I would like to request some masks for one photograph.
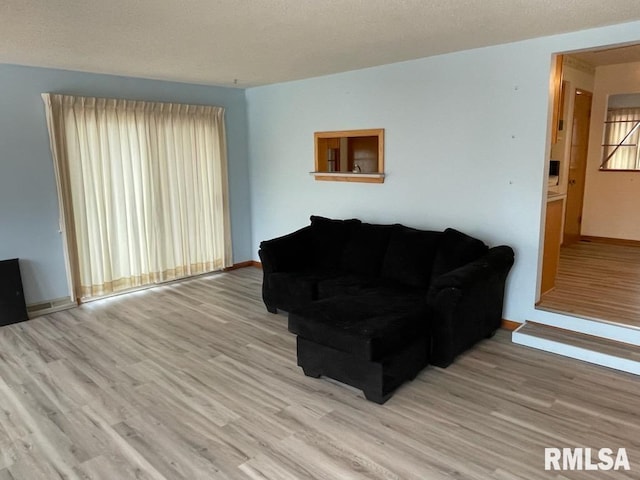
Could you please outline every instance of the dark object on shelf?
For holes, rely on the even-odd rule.
[[[18,259],[0,261],[0,326],[6,325],[23,321],[28,320],[20,272]]]
[[[289,330],[297,335],[298,363],[309,377],[328,376],[363,390],[367,399],[383,404],[404,381],[413,379],[428,364],[446,368],[460,354],[482,339],[490,336],[500,327],[506,277],[514,261],[513,250],[506,245],[489,249],[483,242],[451,228],[442,232],[418,230],[401,225],[378,225],[363,223],[358,219],[336,220],[312,216],[310,225],[286,236],[262,242],[259,251],[264,273],[263,298],[268,311],[274,313],[281,309],[289,312]]]

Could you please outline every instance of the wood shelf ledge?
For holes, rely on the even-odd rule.
[[[319,172],[315,171],[309,173],[314,176],[316,180],[325,181],[338,181],[351,182],[374,183],[384,183],[385,173],[364,173],[342,172]]]

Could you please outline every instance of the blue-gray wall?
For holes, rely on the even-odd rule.
[[[513,321],[535,320],[571,329],[574,319],[535,309],[541,266],[540,246],[542,238],[550,141],[549,79],[553,53],[640,41],[640,22],[636,22],[476,49],[322,77],[247,89],[251,186],[253,247],[255,252],[261,240],[281,235],[307,224],[310,214],[341,218],[357,217],[375,223],[401,223],[420,228],[437,229],[452,226],[494,245],[506,242],[516,250],[516,264],[510,273],[503,317]],[[314,166],[313,132],[357,129],[385,128],[385,183],[318,182],[308,173]]]
[[[75,72],[0,64],[0,259],[19,257],[27,303],[31,304],[68,296],[67,280],[59,224],[57,194],[43,103],[40,93],[47,92],[106,97],[225,106],[228,147],[230,198],[234,263],[252,259],[251,240],[250,196],[248,174],[247,123],[245,94],[244,90]]]

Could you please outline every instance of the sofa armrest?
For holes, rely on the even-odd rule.
[[[262,241],[260,245],[259,253],[264,273],[270,273],[284,271],[293,271],[301,269],[309,263],[313,255],[312,232],[311,226],[308,226],[289,234],[269,240]]]
[[[506,278],[514,261],[514,251],[507,245],[491,248],[484,256],[468,264],[433,279],[427,299],[431,314],[431,356],[430,363],[437,366],[445,367],[452,363],[456,356],[484,338],[491,336],[501,325],[504,294]]]

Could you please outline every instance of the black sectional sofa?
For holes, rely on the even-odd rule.
[[[449,228],[443,232],[419,230],[401,225],[380,225],[364,223],[357,219],[335,220],[312,215],[310,225],[288,235],[262,242],[259,252],[264,274],[262,293],[268,312],[276,313],[279,309],[289,312],[288,329],[297,335],[298,363],[306,375],[317,377],[324,375],[362,389],[367,399],[383,404],[402,383],[413,378],[428,364],[446,368],[461,353],[479,341],[490,336],[500,327],[506,278],[514,260],[513,250],[507,246],[489,248],[481,241]]]

